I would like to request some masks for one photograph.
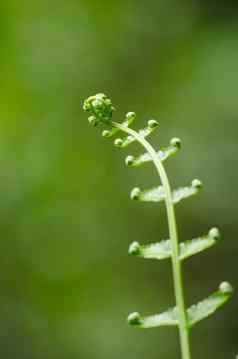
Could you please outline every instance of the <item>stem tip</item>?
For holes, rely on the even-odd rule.
[[[133,241],[129,247],[129,252],[128,250],[129,254],[135,255],[138,255],[140,251],[140,244],[138,242],[134,241],[134,243]]]
[[[127,166],[131,166],[133,164],[134,160],[134,156],[130,155],[128,155],[125,160],[125,162]]]
[[[138,312],[134,312],[132,313],[128,316],[127,320],[130,325],[139,325],[141,322],[141,317],[139,313]]]
[[[219,289],[222,293],[227,294],[232,293],[233,291],[232,285],[229,282],[225,281],[221,283],[219,287]]]
[[[209,232],[209,236],[210,236],[215,239],[218,239],[220,236],[220,232],[218,228],[214,227],[212,228],[211,228]]]
[[[139,187],[135,187],[131,192],[130,196],[132,200],[138,200],[140,195],[141,191]]]

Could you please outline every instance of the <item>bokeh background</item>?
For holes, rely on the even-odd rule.
[[[181,137],[184,149],[166,165],[173,186],[187,185],[196,176],[204,181],[204,191],[197,197],[186,201],[177,207],[180,239],[189,239],[205,233],[214,225],[222,228],[223,236],[217,247],[187,260],[184,267],[187,305],[197,302],[216,289],[222,280],[229,280],[238,288],[238,245],[237,241],[238,163],[238,99],[237,95],[238,73],[238,2],[229,0],[158,0],[154,1],[132,0],[111,1],[81,0],[54,1],[2,0],[0,6],[0,70],[1,76],[0,101],[0,352],[3,359],[110,359],[179,358],[179,347],[176,329],[166,328],[143,331],[128,327],[125,320],[128,313],[135,310],[148,314],[165,310],[174,303],[170,264],[166,261],[160,262],[142,260],[127,256],[128,246],[134,239],[144,244],[168,237],[164,206],[137,203],[129,201],[129,192],[135,185],[146,188],[159,183],[154,170],[150,165],[137,169],[125,169],[124,159],[128,151],[122,153],[100,135],[100,131],[90,127],[82,110],[82,99],[98,92],[104,92],[110,96],[117,109],[115,116],[119,121],[127,111],[136,111],[138,115],[137,129],[152,116],[159,120],[161,127],[152,140],[156,146],[166,145],[172,136]],[[192,333],[193,358],[234,358],[238,351],[238,297],[236,292],[231,302],[213,316],[198,325]],[[140,151],[137,145],[129,147],[129,153]]]

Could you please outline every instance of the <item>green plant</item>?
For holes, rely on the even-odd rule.
[[[146,138],[158,127],[158,123],[154,120],[149,120],[146,128],[136,131],[129,127],[136,118],[136,114],[132,112],[127,113],[126,117],[123,123],[117,123],[112,120],[112,115],[114,111],[111,101],[105,94],[98,94],[88,98],[84,103],[83,109],[90,113],[89,122],[95,126],[102,124],[112,127],[101,132],[104,137],[109,138],[121,131],[127,135],[123,138],[117,138],[114,142],[115,146],[119,148],[124,148],[136,141],[142,145],[147,152],[138,157],[130,156],[126,157],[126,164],[131,167],[136,167],[151,161],[154,165],[161,181],[161,185],[151,189],[142,191],[138,188],[134,188],[131,193],[131,199],[140,201],[165,202],[168,217],[169,239],[154,244],[146,245],[141,245],[137,242],[133,242],[129,249],[129,253],[136,256],[146,258],[159,259],[171,258],[173,275],[174,288],[176,305],[163,313],[145,317],[136,312],[129,315],[128,320],[129,324],[144,328],[148,328],[162,326],[177,326],[179,330],[181,349],[183,359],[190,359],[191,355],[189,337],[190,330],[195,324],[213,313],[228,300],[232,292],[232,286],[227,282],[222,282],[217,291],[204,300],[186,309],[185,305],[182,274],[182,263],[185,259],[206,249],[216,244],[217,240],[220,236],[218,228],[212,228],[209,233],[201,237],[183,243],[179,242],[178,237],[175,212],[175,204],[188,197],[195,195],[202,187],[202,182],[196,179],[189,186],[172,191],[170,185],[164,166],[164,162],[171,156],[175,154],[181,147],[181,141],[177,138],[173,138],[170,142],[169,146],[158,151],[153,148]]]

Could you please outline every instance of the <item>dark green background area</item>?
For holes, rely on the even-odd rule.
[[[141,128],[151,116],[159,120],[160,128],[151,140],[156,147],[167,145],[171,137],[181,137],[183,150],[166,164],[173,187],[187,185],[194,178],[200,178],[204,183],[204,191],[197,197],[183,202],[177,209],[180,238],[185,240],[204,234],[213,226],[221,228],[223,235],[219,245],[186,261],[184,268],[184,277],[186,284],[186,301],[189,305],[202,299],[217,288],[221,280],[229,280],[238,288],[238,249],[237,238],[238,166],[237,162],[238,108],[237,86],[238,82],[238,1],[172,0],[142,1],[129,0],[113,1],[79,0],[56,1],[2,0],[0,6],[0,71],[1,75],[0,98],[0,354],[3,359],[138,359],[179,358],[178,334],[174,328],[165,328],[143,331],[128,327],[125,320],[129,312],[134,311],[150,314],[165,310],[174,303],[170,263],[143,260],[127,256],[128,245],[134,240],[144,243],[155,242],[168,236],[164,206],[131,202],[128,195],[132,187],[148,188],[159,183],[151,164],[138,169],[126,169],[124,159],[127,154],[140,153],[141,149],[135,144],[124,152],[114,148],[111,142],[102,138],[99,130],[90,127],[82,110],[83,99],[97,92],[104,92],[111,97],[116,108],[115,119],[122,120],[126,111],[136,111],[138,116],[136,128]],[[192,333],[193,359],[206,358],[226,359],[235,357],[238,352],[238,296],[235,291],[232,301],[213,316],[198,325]]]

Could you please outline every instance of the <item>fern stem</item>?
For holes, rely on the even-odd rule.
[[[179,313],[179,330],[182,359],[191,359],[188,324],[186,310],[185,305],[183,285],[181,263],[179,259],[179,245],[175,213],[170,184],[165,170],[163,165],[158,156],[156,152],[149,142],[137,132],[128,127],[127,127],[113,121],[113,126],[118,128],[129,135],[133,136],[146,150],[150,155],[152,159],[161,180],[165,193],[165,201],[168,219],[169,234],[172,244],[172,262],[173,276],[176,305],[178,309]]]

